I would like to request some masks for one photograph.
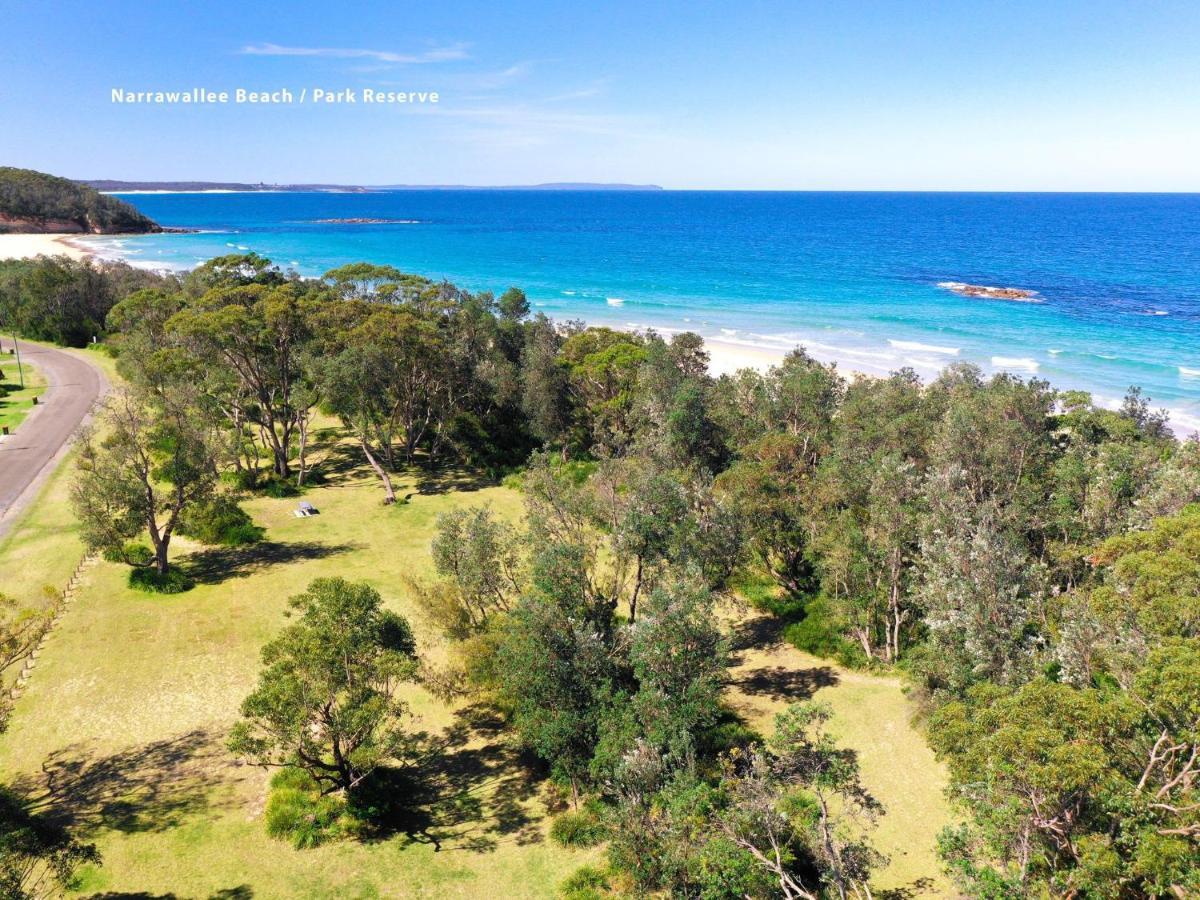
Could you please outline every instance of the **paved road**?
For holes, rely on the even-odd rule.
[[[45,375],[49,386],[39,399],[39,405],[7,438],[0,438],[0,539],[11,528],[21,510],[31,502],[38,490],[64,454],[77,428],[91,410],[97,399],[108,390],[108,383],[100,369],[76,355],[58,350],[22,343],[21,356]],[[10,338],[2,341],[4,354],[13,346]]]

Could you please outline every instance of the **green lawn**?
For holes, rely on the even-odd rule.
[[[6,349],[0,356],[0,384],[5,390],[4,396],[0,396],[0,426],[7,426],[13,433],[33,408],[35,398],[40,397],[46,389],[46,382],[42,373],[23,359],[21,367],[24,372],[25,388],[20,388],[20,376],[15,356],[10,356]],[[12,342],[7,342],[4,347],[10,347]]]

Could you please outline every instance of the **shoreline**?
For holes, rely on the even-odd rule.
[[[2,234],[0,238],[0,259],[26,259],[41,256],[65,255],[76,260],[91,258],[110,259],[82,242],[73,242],[80,236],[64,234]],[[710,370],[714,376],[735,373],[738,369],[751,368],[763,371],[782,362],[789,350],[752,347],[740,343],[704,337],[705,348],[710,353]],[[859,373],[846,372],[847,377],[860,377]],[[133,261],[123,260],[136,266]],[[628,328],[623,330],[636,331]]]
[[[836,363],[840,374],[849,381],[887,376],[881,373],[865,372],[855,366],[862,362],[833,352],[818,343],[814,346],[798,341],[791,346],[757,346],[738,340],[701,334],[709,359],[709,371],[715,377],[727,374],[732,375],[742,369],[752,369],[763,372],[781,363],[788,353],[797,348],[803,348],[821,362]],[[179,273],[178,269],[154,266],[146,261],[130,259],[119,253],[106,252],[87,241],[87,235],[63,234],[20,234],[16,235],[0,235],[0,258],[30,258],[40,255],[64,255],[76,260],[91,258],[125,262],[131,265],[158,271]],[[1180,440],[1200,430],[1200,417],[1189,410],[1165,406],[1170,417],[1168,427]],[[603,316],[588,320],[589,324],[605,326],[636,333],[646,329],[629,323],[618,324]],[[1094,391],[1089,391],[1097,405],[1112,409],[1119,405],[1120,398],[1099,395]],[[938,365],[934,372],[919,372],[923,382],[928,383],[942,367]],[[684,328],[657,328],[665,337]],[[938,362],[947,364],[956,360],[947,358]],[[1030,372],[1018,372],[1028,377]]]
[[[71,241],[78,235],[49,233],[51,234],[0,234],[0,259],[28,259],[40,256],[66,256],[77,261],[98,256],[94,251]]]

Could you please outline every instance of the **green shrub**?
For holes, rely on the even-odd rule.
[[[550,838],[564,847],[593,847],[605,839],[605,829],[597,810],[586,805],[583,809],[563,813],[554,820],[550,830]]]
[[[265,811],[266,829],[271,837],[289,841],[296,849],[306,849],[353,834],[359,829],[343,797],[336,795],[322,795],[316,784],[302,769],[286,768],[280,770],[272,779]]]
[[[719,720],[699,735],[699,745],[705,756],[714,759],[732,750],[762,743],[763,738],[761,734],[746,724],[732,710],[722,708]]]
[[[257,490],[269,497],[279,499],[297,496],[301,491],[291,480],[283,479],[275,476],[271,476],[260,483]]]
[[[250,517],[231,496],[221,494],[206,503],[188,509],[181,518],[178,529],[179,533],[209,545],[237,546],[254,543],[263,539],[264,531],[261,527],[254,525]]]
[[[93,352],[97,352],[112,359],[118,358],[120,354],[119,348],[105,341],[95,343],[89,343],[86,348]]]
[[[860,647],[845,638],[843,624],[826,598],[818,597],[806,603],[803,619],[788,626],[783,633],[784,639],[798,648],[814,655],[835,660],[848,667],[864,667],[867,661]]]
[[[103,557],[107,562],[121,563],[133,566],[148,566],[154,559],[153,551],[142,543],[130,542],[119,548],[109,548],[102,553]]]
[[[230,485],[238,491],[250,491],[256,488],[258,481],[254,473],[246,469],[240,469],[232,471],[228,471],[221,473],[220,478],[221,481]]]
[[[608,875],[605,871],[593,866],[583,866],[570,875],[560,886],[559,897],[563,900],[598,900],[606,896],[611,886]]]
[[[227,528],[224,532],[220,543],[226,546],[242,546],[257,543],[263,540],[265,533],[263,528],[250,522],[237,525]]]
[[[803,618],[806,600],[784,590],[774,578],[764,573],[745,573],[731,585],[737,594],[743,598],[755,609],[769,613],[791,623]]]
[[[128,581],[129,587],[146,593],[167,594],[177,594],[189,590],[194,586],[194,582],[183,572],[178,569],[169,569],[166,574],[160,575],[155,568],[147,567],[133,568],[129,574]]]

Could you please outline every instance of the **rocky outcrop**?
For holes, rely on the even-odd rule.
[[[332,218],[313,220],[319,224],[350,224],[354,225],[367,224],[417,224],[417,220],[381,218],[358,217],[354,218]]]
[[[0,166],[0,232],[15,233],[101,234],[147,233],[161,231],[160,226],[129,204],[115,197],[100,194],[91,187],[66,179],[26,169]]]
[[[963,296],[979,298],[1020,302],[1039,303],[1043,301],[1038,297],[1038,292],[1033,290],[1007,287],[999,287],[971,284],[960,282],[948,281],[937,284],[942,288]]]
[[[0,212],[0,233],[25,234],[78,234],[85,233],[85,229],[77,222],[64,219],[39,219],[11,216]]]
[[[114,234],[137,233],[157,233],[165,230],[156,224],[148,227],[112,227],[106,228],[86,219],[82,223],[72,219],[50,218],[19,217],[0,213],[0,234]],[[170,229],[174,231],[183,229]]]

